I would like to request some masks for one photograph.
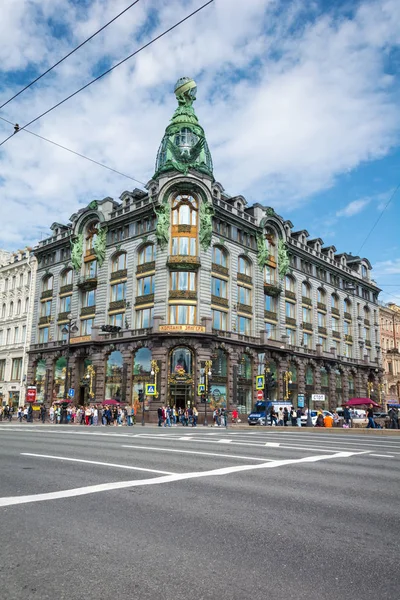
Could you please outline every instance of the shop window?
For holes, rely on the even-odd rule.
[[[314,372],[312,367],[310,366],[308,366],[306,370],[306,385],[314,386]]]
[[[67,361],[65,357],[61,357],[54,363],[54,373],[53,396],[53,400],[60,399],[64,397],[65,387],[66,373],[67,365]]]
[[[150,349],[143,347],[138,350],[134,355],[133,374],[137,376],[143,375],[150,376],[151,372],[151,366],[152,354]]]
[[[170,373],[176,375],[181,373],[184,374],[192,374],[192,354],[188,348],[183,347],[179,347],[172,350],[170,357]]]
[[[212,371],[213,377],[215,376],[227,378],[228,366],[227,353],[223,350],[219,348],[216,353],[216,355],[212,361]]]
[[[44,402],[45,396],[46,374],[46,359],[39,359],[36,365],[35,376],[36,394],[36,398],[37,402]]]
[[[120,401],[122,396],[123,366],[123,361],[122,352],[115,350],[109,355],[106,366],[105,389],[105,403],[109,400],[115,400]]]

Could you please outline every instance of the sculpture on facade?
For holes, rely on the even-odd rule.
[[[257,261],[260,269],[263,269],[269,259],[269,252],[264,234],[259,232],[257,235]]]
[[[105,226],[102,227],[98,226],[96,236],[94,240],[94,244],[93,245],[98,264],[101,267],[104,262],[106,253],[106,240],[108,228]]]
[[[71,262],[73,267],[75,271],[79,271],[81,267],[82,263],[83,249],[84,241],[84,237],[83,232],[76,237],[75,241],[71,241]]]
[[[212,232],[212,218],[215,213],[213,205],[210,203],[203,201],[200,206],[200,224],[199,239],[202,250],[206,250],[211,246]]]
[[[157,241],[161,248],[163,248],[168,244],[169,238],[170,216],[170,207],[169,203],[166,198],[158,207],[155,207],[155,211],[157,216],[156,235]]]
[[[289,269],[290,263],[287,248],[286,242],[281,237],[278,241],[278,261],[279,275],[282,279],[287,273]]]

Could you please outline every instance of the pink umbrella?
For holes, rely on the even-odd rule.
[[[348,407],[355,406],[360,406],[373,404],[373,407],[379,407],[380,405],[373,400],[369,398],[351,398],[351,399],[343,404],[346,406],[350,406]]]

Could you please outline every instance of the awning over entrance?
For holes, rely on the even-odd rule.
[[[369,398],[351,398],[347,403],[346,401],[345,405],[350,406],[354,406],[371,405],[371,404],[375,407],[379,407],[380,405],[373,400]]]

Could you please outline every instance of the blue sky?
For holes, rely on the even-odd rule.
[[[194,77],[198,84],[197,114],[205,128],[214,163],[214,175],[231,195],[242,194],[250,201],[270,205],[295,225],[341,250],[356,254],[400,180],[400,76],[400,2],[396,0],[335,1],[277,0],[217,0],[208,8],[108,76],[32,126],[33,131],[109,165],[146,183],[152,175],[159,142],[175,107],[173,85],[182,74]],[[36,243],[54,221],[66,221],[81,204],[110,195],[117,199],[124,190],[136,187],[133,181],[117,176],[22,132],[0,148],[0,247],[10,249]],[[3,0],[0,27],[0,104],[128,5],[130,0]],[[70,93],[202,4],[202,0],[143,0],[42,81],[1,110],[0,115],[22,125]],[[374,277],[383,288],[382,301],[400,301],[399,191],[361,251],[374,265]],[[10,126],[0,121],[1,140],[11,133]]]

